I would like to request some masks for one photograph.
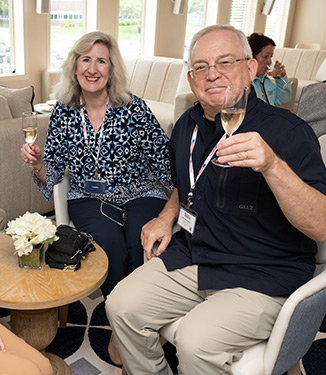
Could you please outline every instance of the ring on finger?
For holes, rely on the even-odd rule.
[[[248,160],[249,158],[248,153],[249,152],[245,151],[245,156],[246,154],[245,160]]]

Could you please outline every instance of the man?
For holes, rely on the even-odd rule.
[[[298,104],[297,115],[306,121],[313,129],[317,137],[319,137],[324,134],[326,134],[326,109],[325,105],[326,99],[326,81],[313,84],[303,87],[301,95]]]
[[[226,86],[231,83],[249,86],[256,75],[257,63],[253,58],[245,35],[229,26],[211,26],[194,35],[190,48],[188,81],[199,103],[185,112],[175,126],[170,142],[172,167],[175,189],[160,215],[145,225],[142,232],[142,243],[149,261],[117,285],[108,298],[106,308],[112,328],[116,335],[125,371],[128,375],[171,374],[159,342],[159,328],[184,316],[176,331],[174,340],[179,361],[179,375],[215,374],[232,374],[229,364],[241,358],[243,350],[269,337],[273,324],[287,296],[313,276],[316,248],[315,242],[326,239],[326,171],[320,156],[318,141],[310,127],[295,115],[267,104],[257,98],[253,89],[250,93],[245,119],[235,135],[220,142],[216,153],[219,161],[231,164],[231,168],[217,167],[210,162],[214,148],[224,133],[221,126],[220,112]],[[173,224],[179,216],[183,229],[171,237]],[[156,240],[160,243],[155,256],[151,251]]]

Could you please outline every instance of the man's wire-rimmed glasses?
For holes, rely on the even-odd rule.
[[[201,63],[195,64],[193,68],[188,71],[188,72],[194,80],[195,79],[201,80],[206,79],[209,73],[210,68],[215,68],[216,71],[222,74],[223,74],[227,73],[232,70],[234,63],[247,60],[250,60],[249,56],[244,58],[242,58],[230,60],[223,60],[212,65],[205,64]]]

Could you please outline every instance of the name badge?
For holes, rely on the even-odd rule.
[[[188,208],[183,204],[181,202],[179,212],[178,223],[181,227],[192,235],[193,235],[195,228],[197,217],[197,213],[189,208]]]
[[[89,194],[103,194],[105,193],[107,188],[107,184],[106,181],[102,181],[94,179],[86,179],[85,182],[85,192]]]

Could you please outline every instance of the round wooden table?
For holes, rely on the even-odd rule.
[[[77,301],[87,296],[97,289],[105,281],[108,271],[108,259],[103,249],[96,245],[96,251],[89,253],[86,260],[83,260],[80,269],[74,272],[70,270],[66,271],[50,268],[45,264],[38,270],[19,268],[12,238],[0,233],[0,307],[11,309],[11,330],[35,348],[41,351],[49,358],[54,369],[54,374],[61,375],[71,375],[68,365],[61,358],[49,353],[44,353],[45,349],[52,341],[56,335],[58,327],[58,307]]]

